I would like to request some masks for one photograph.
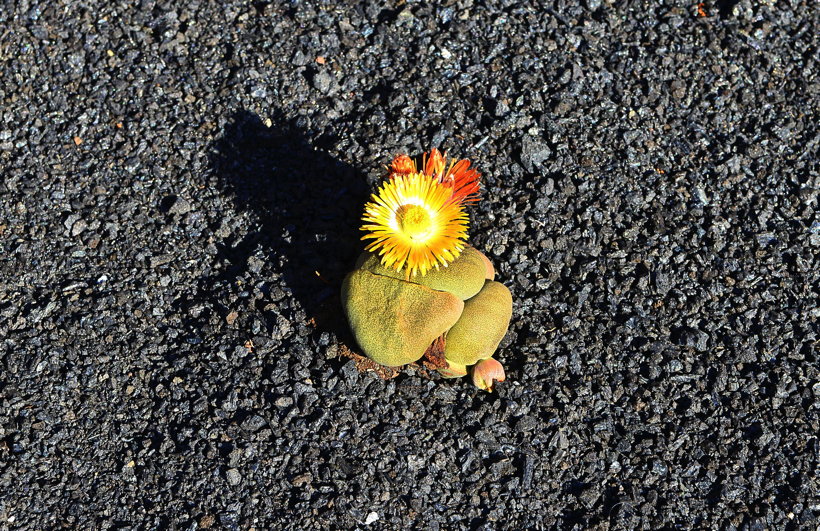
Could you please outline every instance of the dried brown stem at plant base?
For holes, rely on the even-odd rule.
[[[397,377],[400,372],[399,368],[387,367],[379,364],[352,349],[348,345],[353,339],[346,327],[340,330],[339,325],[341,315],[336,309],[335,304],[326,304],[321,307],[316,317],[311,317],[307,322],[312,328],[330,330],[337,334],[339,342],[338,348],[334,354],[339,357],[354,360],[356,369],[361,373],[373,372],[383,380],[387,380]],[[444,357],[445,335],[442,335],[432,343],[418,363],[412,363],[406,366],[417,369],[423,378],[431,379],[428,370],[433,371],[441,367],[447,367],[447,363]]]
[[[422,363],[424,367],[430,370],[436,370],[448,367],[448,364],[444,356],[444,352],[446,343],[446,334],[442,334],[431,344],[425,352],[422,359]]]
[[[356,352],[347,346],[344,341],[341,341],[335,354],[339,357],[354,360],[356,369],[361,373],[373,372],[383,380],[387,380],[397,377],[400,372],[399,368],[394,368],[383,366]],[[446,368],[448,365],[444,357],[445,339],[445,335],[442,335],[433,342],[427,350],[419,363],[411,363],[404,367],[415,368],[421,377],[429,379],[432,378],[427,371],[434,371],[440,368]]]

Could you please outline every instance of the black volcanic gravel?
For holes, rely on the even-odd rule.
[[[556,3],[472,0],[387,2],[66,1],[4,0],[0,13],[0,529],[366,529],[814,529],[820,525],[820,384],[818,360],[820,304],[820,83],[820,5],[812,0],[720,0],[697,5],[664,1]],[[485,175],[483,201],[472,210],[471,242],[490,256],[515,298],[514,322],[498,353],[509,377],[495,394],[480,393],[465,380],[446,381],[411,368],[387,382],[340,356],[349,334],[339,322],[338,284],[361,248],[356,221],[383,165],[402,150],[417,153],[435,145],[472,160]]]

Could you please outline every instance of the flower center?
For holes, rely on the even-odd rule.
[[[419,205],[407,204],[399,207],[396,212],[396,220],[402,232],[412,239],[417,240],[425,238],[429,234],[432,224],[432,219],[426,208]]]

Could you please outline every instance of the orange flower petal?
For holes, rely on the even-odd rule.
[[[470,164],[469,160],[463,159],[452,165],[443,179],[443,182],[450,185],[453,190],[453,195],[456,200],[460,202],[473,202],[478,201],[480,189],[480,174],[475,170],[469,168]]]
[[[445,157],[435,147],[430,152],[425,154],[424,172],[426,175],[437,176],[443,175],[445,164]]]
[[[416,167],[414,162],[407,154],[400,154],[394,158],[391,164],[391,175],[405,175],[416,172]]]

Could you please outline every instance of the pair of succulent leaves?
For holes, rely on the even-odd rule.
[[[467,367],[491,356],[506,333],[512,314],[512,296],[504,285],[494,281],[494,269],[489,259],[476,249],[466,246],[459,256],[447,266],[407,279],[405,273],[383,266],[377,254],[366,252],[361,255],[354,270],[345,278],[342,288],[342,299],[346,315],[359,345],[368,357],[379,364],[394,367],[418,361],[434,341],[445,335],[444,357],[449,367],[439,370],[443,376],[454,377],[465,375]]]

